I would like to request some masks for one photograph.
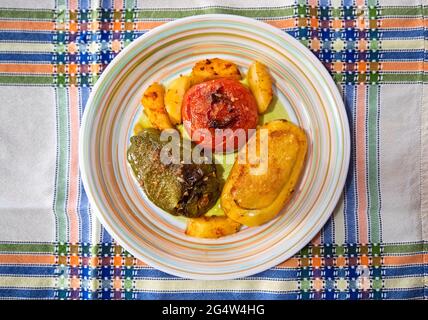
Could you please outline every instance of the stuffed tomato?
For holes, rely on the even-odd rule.
[[[247,88],[237,80],[232,79],[221,78],[204,82],[193,86],[186,93],[183,100],[182,109],[183,122],[186,130],[191,136],[193,141],[205,147],[211,148],[215,151],[233,151],[241,147],[247,141],[249,129],[255,129],[258,122],[258,112],[256,100],[248,88]]]

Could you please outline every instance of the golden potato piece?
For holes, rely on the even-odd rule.
[[[232,79],[241,80],[242,78],[241,74],[236,64],[229,61],[217,58],[209,59],[202,60],[196,63],[192,70],[191,77],[192,85],[193,85],[209,80],[220,78],[228,78]]]
[[[305,132],[297,126],[285,120],[274,120],[260,127],[240,153],[246,152],[248,156],[249,143],[255,139],[257,147],[262,136],[260,129],[267,129],[268,144],[267,149],[267,166],[262,173],[254,174],[254,164],[235,162],[223,189],[221,197],[221,206],[227,216],[235,221],[247,226],[258,226],[274,218],[291,198],[302,171],[307,150],[307,140]]]
[[[182,103],[184,95],[189,88],[191,83],[190,77],[186,76],[180,76],[171,82],[171,83],[167,88],[165,96],[165,108],[169,116],[171,123],[175,125],[182,123],[182,118],[181,113]]]
[[[164,103],[164,99],[165,91],[163,86],[159,83],[155,82],[148,87],[144,93],[141,102],[143,106],[144,110],[150,121],[154,127],[162,130],[173,127],[171,123],[168,115],[165,109]]]
[[[273,96],[272,83],[272,79],[266,66],[259,61],[255,61],[249,68],[247,76],[250,89],[254,96],[256,100],[258,106],[258,110],[260,114],[265,112],[269,105],[271,101]]]
[[[232,220],[225,216],[213,216],[209,217],[203,216],[204,217],[189,219],[187,226],[186,234],[190,236],[202,238],[217,238],[235,233],[239,231],[241,224]]]

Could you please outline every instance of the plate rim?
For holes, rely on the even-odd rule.
[[[295,38],[280,29],[259,20],[243,16],[227,14],[201,14],[177,19],[169,22],[150,30],[133,41],[116,56],[109,64],[93,87],[87,102],[79,130],[79,166],[83,185],[93,212],[95,217],[100,221],[102,225],[121,246],[136,257],[151,266],[163,272],[184,278],[200,280],[226,280],[240,278],[253,275],[276,266],[280,263],[290,258],[310,242],[322,228],[331,216],[343,191],[346,181],[351,158],[351,142],[349,121],[343,99],[334,81],[319,59],[306,47]],[[222,19],[239,21],[248,24],[256,24],[262,29],[275,34],[281,37],[286,41],[290,42],[306,55],[313,65],[317,67],[324,81],[326,81],[339,110],[339,116],[342,120],[344,135],[344,143],[343,141],[344,154],[343,165],[344,163],[343,175],[339,176],[338,183],[340,192],[336,192],[333,196],[330,201],[331,210],[325,210],[331,212],[324,216],[320,217],[318,226],[303,236],[299,244],[269,261],[253,268],[249,270],[237,271],[226,274],[208,274],[194,273],[190,270],[184,271],[162,266],[149,256],[144,255],[122,243],[120,234],[115,232],[105,220],[96,205],[95,197],[92,190],[87,186],[90,185],[88,172],[90,169],[85,164],[84,157],[86,144],[84,139],[86,123],[89,116],[89,109],[93,103],[94,98],[102,82],[125,55],[154,34],[159,33],[183,22],[190,22],[195,21],[195,18],[199,19],[204,18],[204,21]]]

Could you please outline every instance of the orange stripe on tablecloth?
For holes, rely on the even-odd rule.
[[[37,31],[50,31],[54,30],[55,26],[53,22],[47,21],[37,21],[39,22],[31,21],[5,21],[0,20],[0,30],[16,30]]]
[[[364,244],[368,243],[367,204],[368,204],[367,197],[367,183],[366,176],[367,178],[366,156],[366,103],[366,88],[364,84],[357,85],[356,102],[356,182],[357,188],[358,224],[359,242]]]
[[[46,74],[52,74],[54,70],[54,69],[53,65],[47,64],[0,64],[0,72],[9,73],[25,73]]]
[[[76,11],[78,8],[78,0],[69,0],[69,9],[72,11]]]
[[[276,267],[280,268],[294,268],[299,267],[299,260],[296,258],[291,258],[283,262]],[[148,267],[148,265],[142,261],[138,259],[136,259],[135,262],[135,266],[144,267]]]
[[[314,245],[318,245],[321,244],[321,232],[322,231],[318,232],[316,236],[312,239],[311,243]]]
[[[280,268],[295,268],[299,267],[299,260],[296,258],[291,258],[283,262],[276,267]]]
[[[397,265],[414,264],[424,264],[424,254],[420,254],[401,256],[384,256],[383,259],[383,265],[388,265],[393,266]]]
[[[114,0],[114,9],[119,10],[121,10],[123,7],[123,0]]]
[[[296,258],[291,258],[283,262],[276,267],[280,268],[295,268],[299,267],[299,260]],[[142,261],[138,259],[135,259],[135,264],[133,265],[140,267],[148,267],[148,265]]]
[[[390,28],[402,28],[400,29],[407,28],[412,28],[423,27],[424,23],[423,19],[419,18],[411,18],[407,19],[403,18],[382,18],[380,21],[380,28],[385,28],[383,29]]]
[[[148,267],[148,265],[142,261],[138,259],[136,259],[135,266],[144,267]]]
[[[295,27],[296,23],[296,20],[293,18],[289,19],[279,20],[267,20],[263,21],[265,22],[279,28],[291,28]]]
[[[55,256],[53,255],[43,255],[23,254],[0,254],[0,264],[47,264],[45,265],[55,264]]]
[[[70,127],[70,158],[69,181],[69,189],[67,204],[67,211],[70,222],[70,243],[76,243],[79,239],[79,219],[77,210],[78,204],[78,199],[79,185],[78,181],[79,177],[78,160],[78,144],[79,122],[78,90],[78,88],[74,86],[70,86],[69,91],[69,105]]]
[[[392,266],[408,264],[424,264],[423,254],[415,254],[417,255],[403,256],[383,256],[383,265],[388,266]],[[291,258],[276,266],[279,268],[295,268],[299,267],[299,259],[295,258]],[[135,266],[143,267],[147,267],[148,265],[141,261],[136,258]],[[1,263],[1,257],[0,260]]]
[[[148,22],[142,21],[140,21],[135,23],[135,27],[137,31],[152,29],[165,23],[164,21],[146,21]]]
[[[414,61],[416,62],[381,62],[381,70],[384,71],[421,71],[428,67],[428,66],[425,66],[423,62],[419,61],[418,62]]]

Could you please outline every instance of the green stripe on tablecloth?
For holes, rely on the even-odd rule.
[[[24,85],[52,85],[54,81],[53,76],[49,75],[40,76],[34,75],[35,76],[25,75],[12,75],[2,74],[0,77],[0,85],[5,84],[9,85],[11,84]],[[380,83],[410,83],[423,81],[428,83],[428,74],[421,75],[421,73],[384,73],[380,72],[381,78]]]
[[[59,10],[66,10],[67,8],[67,0],[57,0],[56,3],[57,1],[56,9]],[[96,3],[95,1],[94,3]]]
[[[57,243],[17,243],[12,242],[8,243],[0,243],[0,252],[7,253],[15,252],[18,253],[30,252],[35,253],[55,253],[56,249]],[[382,254],[386,255],[391,254],[407,254],[422,253],[424,250],[424,245],[422,241],[418,243],[412,243],[390,244],[382,244]],[[99,245],[96,244],[91,247],[91,252],[94,256],[99,252]]]
[[[211,7],[209,8],[201,8],[178,10],[180,9],[168,10],[142,10],[136,9],[136,15],[137,19],[154,18],[178,18],[196,15],[212,13],[232,14],[258,18],[279,17],[290,16],[291,18],[294,14],[294,7],[286,7],[274,9],[243,9],[237,8],[215,7]]]
[[[17,19],[40,20],[51,20],[54,18],[54,14],[53,10],[35,10],[27,9],[23,10],[19,9],[0,9],[0,18],[9,19]]]
[[[20,85],[24,84],[31,85],[52,85],[53,81],[53,77],[51,75],[45,76],[40,76],[18,75],[6,75],[2,74],[1,76],[0,74],[0,84],[5,84],[9,85],[13,84]]]
[[[381,239],[380,230],[381,230],[379,213],[380,205],[379,187],[378,156],[378,96],[379,90],[377,85],[370,85],[368,89],[368,117],[367,121],[368,141],[368,182],[369,204],[370,242],[375,243],[379,243]]]
[[[69,146],[68,139],[68,108],[67,103],[68,99],[67,94],[67,89],[63,87],[56,88],[57,108],[57,157],[55,198],[54,203],[54,209],[56,217],[57,239],[62,242],[67,242],[68,224],[66,208],[68,181],[67,183],[68,169],[68,150]]]
[[[293,16],[294,12],[294,7],[270,8],[256,8],[252,9],[244,8],[214,7],[209,7],[207,8],[181,9],[146,10],[142,9],[136,9],[138,19],[139,18],[175,18],[204,13],[225,13],[236,14],[253,17],[272,17]],[[52,20],[54,17],[54,10],[15,9],[0,9],[0,18],[13,19],[46,20]],[[407,16],[412,17],[424,15],[428,15],[428,8],[421,9],[419,6],[414,6],[410,7],[381,7],[379,17],[398,16]],[[125,8],[134,8],[134,0],[125,0]],[[65,5],[62,0],[60,4]]]
[[[11,253],[15,252],[20,253],[26,252],[31,253],[55,253],[55,246],[54,244],[50,244],[20,243],[0,243],[0,252],[3,253]]]
[[[217,6],[217,7],[198,8],[188,9],[173,9],[151,10],[137,9],[137,18],[177,18],[206,13],[220,13],[241,15],[251,17],[260,18],[292,16],[294,15],[294,7],[270,8],[256,8],[252,9],[246,8],[234,8]],[[428,15],[428,9],[424,7],[424,11],[418,6],[414,6],[410,7],[382,7],[377,17],[379,18],[386,17],[408,17],[413,18],[423,16],[421,14]]]
[[[126,9],[130,9],[134,8],[135,0],[125,0],[124,2],[124,6]]]
[[[402,6],[398,7],[381,7],[380,10],[380,17],[391,16],[411,16],[409,17],[416,16],[421,16],[423,12],[419,6],[405,7],[400,7]]]
[[[383,254],[406,254],[419,253],[424,251],[424,244],[422,243],[413,243],[411,244],[406,244],[388,245],[384,245],[383,248]]]
[[[421,74],[419,73],[381,73],[381,83],[394,82],[416,82],[421,81]],[[426,81],[426,79],[423,80]]]

